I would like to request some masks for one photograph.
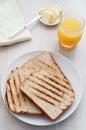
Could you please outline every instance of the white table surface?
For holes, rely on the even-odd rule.
[[[10,114],[7,109],[6,109],[1,97],[1,92],[0,95],[0,130],[41,130],[66,130],[85,130],[86,128],[86,84],[86,70],[85,72],[86,64],[86,32],[84,32],[82,39],[78,45],[77,48],[72,51],[64,51],[59,48],[57,41],[57,37],[56,35],[57,29],[56,25],[55,27],[48,27],[43,25],[38,21],[33,24],[33,25],[29,27],[31,31],[32,35],[32,40],[30,41],[20,43],[9,46],[4,47],[0,47],[0,80],[1,82],[2,73],[3,75],[5,69],[14,59],[20,55],[30,51],[37,50],[49,50],[56,51],[61,54],[65,56],[75,64],[83,79],[83,93],[81,101],[78,108],[77,109],[71,116],[62,122],[58,124],[52,126],[44,127],[39,127],[30,125],[22,122],[17,119]],[[22,13],[27,23],[29,21],[37,15],[37,13],[38,9],[44,6],[49,4],[53,4],[57,3],[61,6],[65,13],[66,12],[70,12],[78,14],[84,17],[85,19],[86,15],[86,0],[35,0],[17,0],[17,2]]]

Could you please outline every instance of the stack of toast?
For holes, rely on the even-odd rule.
[[[55,120],[56,119],[73,103],[75,96],[75,95],[74,91],[70,82],[63,72],[62,71],[58,64],[57,64],[53,58],[53,57],[50,52],[43,52],[30,59],[24,63],[19,67],[12,70],[9,75],[7,83],[6,92],[6,102],[9,109],[13,112],[17,113],[34,114],[44,114],[48,116],[51,120]]]

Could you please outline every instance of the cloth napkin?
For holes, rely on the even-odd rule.
[[[8,45],[22,41],[29,40],[31,39],[31,34],[29,30],[28,29],[24,29],[23,31],[13,38],[9,39],[11,38],[8,38],[18,30],[22,28],[25,24],[25,22],[19,10],[15,0],[0,0],[0,46]]]

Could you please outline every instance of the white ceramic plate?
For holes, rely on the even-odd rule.
[[[65,74],[71,82],[75,92],[75,100],[71,106],[57,119],[55,121],[51,121],[46,117],[42,115],[38,116],[36,115],[31,115],[19,114],[15,114],[11,112],[14,116],[24,122],[25,122],[29,124],[41,126],[52,125],[62,121],[71,115],[75,110],[79,104],[81,98],[82,92],[82,88],[81,79],[79,74],[76,68],[68,59],[63,56],[59,54],[57,54],[53,52],[51,52],[52,55],[55,60],[59,65]],[[6,82],[9,74],[12,69],[20,65],[28,59],[38,54],[39,52],[40,54],[40,51],[37,51],[33,52],[27,53],[21,56],[14,61],[8,68],[4,74],[1,82],[1,88],[2,96],[5,103],[6,86]]]

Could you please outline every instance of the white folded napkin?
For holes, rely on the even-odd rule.
[[[29,30],[27,29],[23,30],[23,31],[13,38],[9,39],[10,36],[18,30],[22,28],[25,24],[25,22],[18,8],[15,0],[0,0],[0,46],[8,45],[22,41],[29,40],[31,39],[31,34]]]

